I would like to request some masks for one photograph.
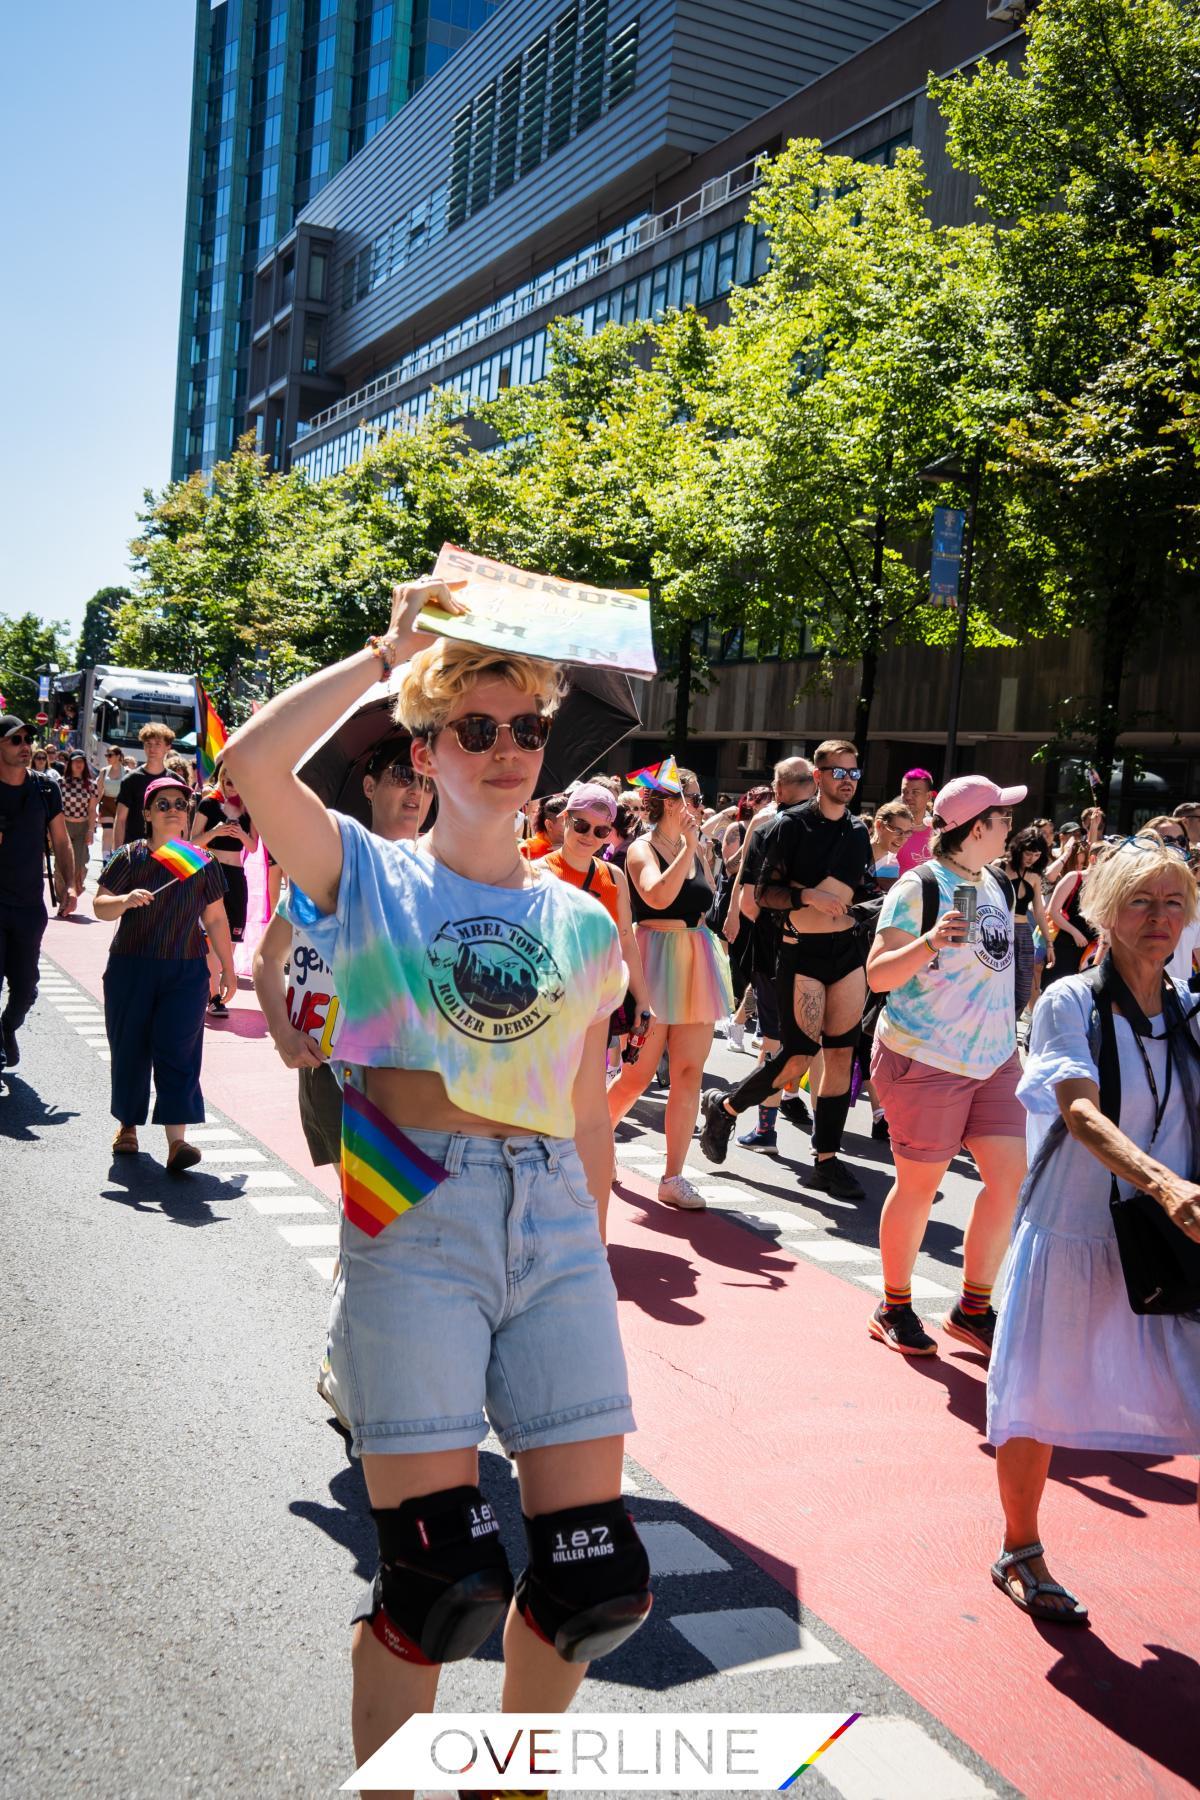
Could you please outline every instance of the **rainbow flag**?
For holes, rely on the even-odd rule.
[[[196,724],[197,761],[200,775],[205,782],[211,781],[214,775],[217,757],[227,741],[228,734],[202,684],[197,681]]]
[[[678,796],[682,790],[675,757],[669,756],[658,763],[650,765],[627,776],[628,786]]]
[[[800,1775],[812,1766],[837,1739],[863,1715],[855,1713],[847,1718],[843,1724],[826,1739],[824,1743],[781,1784],[778,1791],[785,1791],[790,1788]]]
[[[212,859],[208,853],[186,840],[172,839],[151,853],[151,857],[169,870],[176,879],[185,880],[200,872]]]
[[[361,1092],[347,1081],[344,1087],[341,1150],[341,1183],[343,1206],[348,1219],[373,1238],[446,1178],[447,1170],[427,1156]]]

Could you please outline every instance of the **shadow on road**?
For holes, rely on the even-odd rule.
[[[0,1136],[17,1142],[35,1142],[42,1130],[66,1123],[79,1117],[79,1112],[61,1109],[54,1103],[44,1101],[36,1091],[17,1074],[6,1071],[0,1074]]]
[[[237,1182],[196,1168],[181,1176],[168,1175],[163,1165],[145,1151],[133,1156],[114,1158],[108,1172],[109,1187],[101,1190],[100,1198],[140,1212],[156,1212],[178,1225],[195,1227],[229,1222],[229,1214],[213,1212],[213,1206],[236,1201],[244,1191]]]
[[[1061,1632],[1039,1625],[1037,1630],[1055,1650],[1063,1650],[1059,1661],[1047,1672],[1046,1680],[1081,1710],[1094,1717],[1119,1740],[1133,1745],[1151,1759],[1194,1786],[1200,1766],[1200,1714],[1195,1703],[1200,1690],[1200,1663],[1181,1651],[1155,1644],[1144,1645],[1150,1658],[1138,1665],[1115,1654],[1093,1630],[1079,1635],[1064,1649]],[[1147,1792],[1152,1791],[1153,1776],[1146,1770]]]

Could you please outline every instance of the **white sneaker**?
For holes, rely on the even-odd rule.
[[[660,1202],[674,1207],[680,1210],[706,1210],[706,1202],[702,1194],[683,1175],[660,1179],[657,1195]]]
[[[744,1048],[745,1026],[731,1018],[728,1023],[727,1032],[728,1042],[731,1048],[741,1052]]]

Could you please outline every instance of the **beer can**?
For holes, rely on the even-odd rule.
[[[963,883],[955,887],[951,906],[967,920],[966,943],[973,944],[978,942],[979,928],[977,920],[978,904],[978,892],[974,884]]]

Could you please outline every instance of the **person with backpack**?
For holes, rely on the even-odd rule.
[[[901,1354],[931,1357],[938,1349],[912,1308],[912,1272],[934,1198],[951,1160],[965,1144],[983,1178],[964,1237],[964,1275],[961,1296],[943,1323],[946,1333],[989,1355],[996,1321],[990,1294],[1003,1257],[1025,1163],[1024,1113],[1015,1093],[1020,1076],[1014,1005],[1014,890],[1007,878],[988,866],[1004,852],[1015,806],[1026,798],[1026,787],[1001,788],[984,775],[974,773],[949,782],[935,798],[931,860],[904,874],[885,897],[867,964],[868,984],[887,999],[877,1021],[871,1074],[887,1119],[896,1171],[879,1223],[884,1297],[869,1323],[870,1334]]]
[[[40,946],[48,919],[43,885],[47,837],[54,852],[59,915],[68,916],[76,906],[74,856],[63,813],[59,784],[31,770],[33,732],[18,716],[0,715],[0,989],[7,983],[7,1000],[0,1014],[0,1072],[19,1063],[18,1033],[37,997]]]

